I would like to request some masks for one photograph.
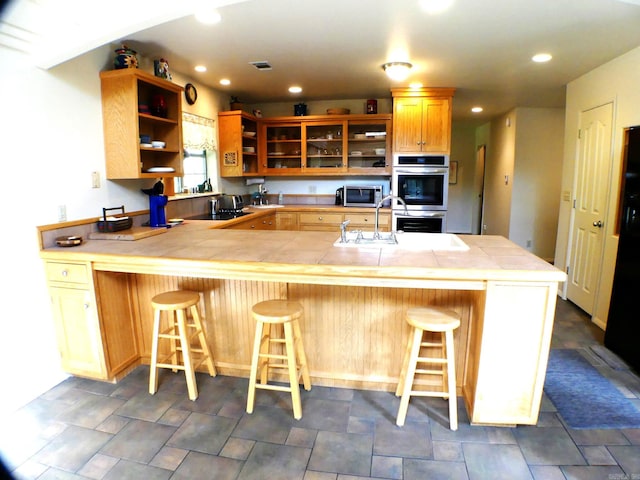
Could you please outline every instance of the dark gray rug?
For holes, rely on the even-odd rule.
[[[578,350],[570,349],[552,349],[550,353],[545,382],[544,391],[555,406],[564,421],[570,428],[579,429],[607,429],[640,428],[640,411],[608,380],[582,356]]]

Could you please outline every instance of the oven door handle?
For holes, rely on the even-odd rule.
[[[393,210],[393,214],[397,217],[406,218],[444,218],[446,212],[422,211],[415,211],[407,213],[403,210]]]
[[[424,174],[443,174],[448,173],[449,168],[433,168],[427,167],[409,168],[405,168],[393,167],[393,174],[409,174],[413,175]]]

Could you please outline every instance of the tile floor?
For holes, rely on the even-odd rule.
[[[0,454],[16,479],[190,479],[261,479],[354,480],[366,478],[391,479],[510,479],[592,479],[605,480],[640,479],[640,430],[572,430],[565,427],[548,398],[544,398],[538,425],[513,428],[471,427],[462,405],[459,409],[460,423],[458,432],[448,430],[446,401],[439,399],[413,399],[404,428],[395,427],[398,399],[391,393],[317,387],[302,393],[304,417],[298,422],[293,419],[287,394],[259,390],[254,414],[245,414],[247,379],[198,375],[200,395],[196,403],[188,400],[183,376],[164,371],[159,392],[153,397],[147,393],[148,367],[140,367],[116,385],[70,378],[25,406],[5,421],[0,434]],[[579,349],[640,408],[640,378],[627,370],[614,370],[589,347],[602,344],[603,332],[589,322],[589,318],[572,304],[559,300],[552,347]]]

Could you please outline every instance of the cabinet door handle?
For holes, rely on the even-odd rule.
[[[323,217],[320,216],[319,218],[318,216],[318,220],[321,221],[323,220]]]
[[[63,277],[67,277],[68,276],[68,272],[67,270],[63,270],[61,273],[62,278]]]
[[[90,307],[89,303],[87,302],[85,302],[84,305],[85,310],[88,310]]]

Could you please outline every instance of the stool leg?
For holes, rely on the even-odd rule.
[[[449,330],[445,333],[447,366],[448,387],[449,397],[449,405],[450,429],[454,431],[458,429],[457,410],[456,377],[455,376],[455,357],[453,336],[453,332]]]
[[[410,334],[406,344],[405,351],[403,358],[403,362],[397,387],[395,394],[396,396],[400,396],[404,388],[409,361],[411,354],[411,350],[413,343],[413,334]]]
[[[158,310],[154,310],[154,321],[152,343],[151,361],[150,366],[149,389],[149,394],[156,394],[158,387],[158,370],[157,366],[160,323],[160,318],[161,312]]]
[[[271,338],[278,338],[273,335],[273,330],[277,327],[273,324],[266,324],[262,323],[262,335],[259,350],[258,370],[260,373],[260,383],[264,385],[268,383],[268,376],[270,365],[270,360],[267,355],[271,354]]]
[[[194,323],[198,333],[198,338],[202,352],[202,354],[206,357],[205,362],[210,376],[215,377],[217,373],[213,362],[213,358],[207,342],[206,338],[201,321],[198,310],[197,305],[193,305],[191,308],[191,312]]]
[[[311,387],[310,375],[306,356],[302,339],[301,331],[299,323],[296,319],[292,324],[294,336],[295,352],[298,360],[305,390],[310,391]]]
[[[263,333],[264,323],[260,321],[256,321],[256,332],[255,332],[251,366],[249,382],[247,405],[246,411],[250,414],[253,412],[255,400],[256,385],[258,368],[259,358],[263,342]]]
[[[293,328],[290,322],[284,323],[284,333],[290,385],[294,417],[297,421],[302,418],[302,411],[297,366]]]
[[[189,398],[192,400],[196,400],[198,396],[197,386],[193,366],[193,361],[187,331],[185,313],[185,309],[181,309],[176,312],[177,316],[177,321],[184,364],[185,375],[187,384]]]
[[[417,359],[419,355],[423,332],[420,328],[414,328],[412,336],[412,341],[407,370],[405,377],[399,409],[396,422],[397,426],[403,426],[404,424],[407,412],[417,365]]]
[[[176,337],[169,338],[170,343],[171,353],[171,363],[175,365],[179,365],[180,361]],[[174,336],[179,334],[178,322],[175,311],[167,311],[166,316],[171,323],[172,327],[172,333]],[[172,372],[177,373],[178,369],[173,367]]]

